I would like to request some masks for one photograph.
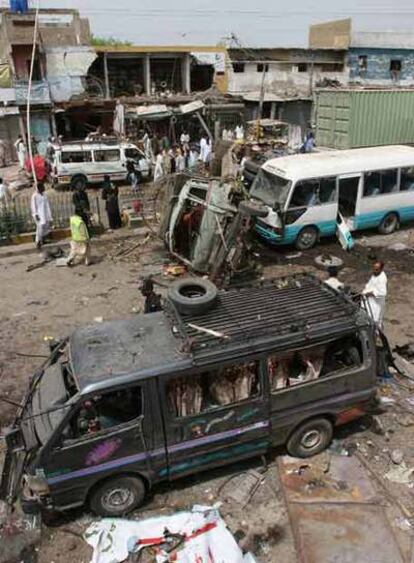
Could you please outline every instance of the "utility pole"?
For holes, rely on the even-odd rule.
[[[267,64],[263,62],[263,67],[261,85],[259,104],[258,118],[257,123],[257,141],[261,140],[260,139],[261,126],[260,125],[263,114],[263,110],[265,94],[265,83]]]

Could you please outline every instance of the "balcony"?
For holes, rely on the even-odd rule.
[[[48,82],[45,80],[32,82],[31,95],[31,104],[50,104],[51,101]],[[14,87],[16,95],[16,104],[22,105],[27,103],[29,82],[26,80],[14,80]]]

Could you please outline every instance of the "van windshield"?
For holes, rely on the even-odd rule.
[[[77,391],[77,387],[70,371],[69,362],[60,360],[54,364],[49,366],[45,369],[33,395],[32,402],[35,431],[40,442],[44,444],[48,441],[54,431],[63,419],[70,407],[67,403]]]
[[[268,206],[273,208],[275,204],[279,204],[282,207],[287,200],[291,186],[291,181],[263,169],[260,169],[252,185],[250,192],[251,197],[261,201]]]

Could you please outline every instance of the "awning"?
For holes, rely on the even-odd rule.
[[[19,109],[17,106],[13,106],[11,107],[0,107],[0,118],[11,115],[19,115]]]
[[[157,120],[172,116],[173,112],[165,105],[158,104],[160,105],[137,106],[133,108],[128,108],[127,111],[126,117],[132,117],[137,119],[150,120]]]
[[[183,105],[180,105],[180,110],[182,114],[187,114],[196,112],[202,110],[205,106],[205,105],[201,100],[197,100]]]
[[[311,100],[312,98],[308,95],[298,93],[297,95],[284,95],[273,93],[266,92],[264,96],[264,102],[286,102],[290,101]],[[251,92],[242,96],[244,100],[250,102],[260,102],[260,96],[261,98],[260,92]]]

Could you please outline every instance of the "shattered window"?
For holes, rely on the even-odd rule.
[[[408,167],[410,168],[405,168],[401,169],[401,179],[400,190],[403,191],[414,191],[414,167]]]
[[[95,162],[110,162],[119,161],[120,159],[120,150],[115,150],[111,149],[113,150],[100,150],[94,151],[94,158]]]
[[[336,199],[336,178],[334,177],[302,181],[296,184],[289,207],[293,208],[298,207],[305,207],[330,203],[334,202]]]
[[[275,204],[284,205],[289,193],[291,185],[291,181],[263,169],[260,169],[252,185],[250,192],[251,197],[259,200],[270,207],[273,207]]]
[[[395,192],[398,188],[398,172],[396,168],[391,170],[387,170],[368,172],[364,174],[364,184],[363,197],[370,197],[378,195],[382,195]]]
[[[177,378],[170,381],[167,386],[167,395],[170,412],[177,417],[196,415],[216,409],[221,407],[239,403],[259,395],[260,391],[259,374],[259,362],[256,361],[223,368],[212,372],[208,372],[200,375]]]
[[[361,366],[363,362],[363,351],[361,341],[358,335],[354,335],[338,339],[326,344],[289,352],[281,352],[268,358],[267,365],[269,379],[272,392],[310,382],[324,377],[328,377]]]
[[[91,162],[92,160],[91,151],[72,151],[70,152],[66,151],[62,151],[61,156],[61,163],[78,163]]]
[[[128,423],[136,419],[143,414],[143,410],[142,391],[141,387],[133,387],[95,396],[84,402],[64,433],[65,439],[75,439],[83,436],[92,435],[102,431]]]

